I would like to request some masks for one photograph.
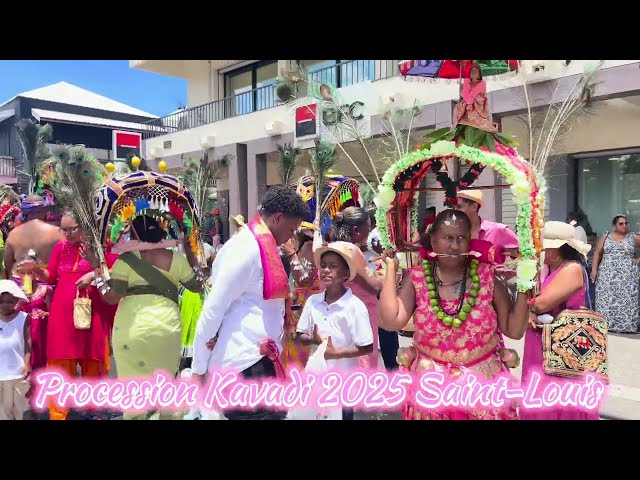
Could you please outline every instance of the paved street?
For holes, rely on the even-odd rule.
[[[602,419],[619,419],[640,420],[640,335],[609,334],[609,362],[611,386],[603,408],[600,413]],[[355,420],[401,420],[401,412],[391,411],[383,411],[381,412],[356,412]],[[516,349],[521,358],[523,357],[524,340],[516,341],[506,339],[507,347]],[[400,346],[410,346],[411,338],[400,336]],[[512,371],[520,379],[521,368]],[[72,413],[69,419],[80,418]],[[116,375],[115,368],[112,372],[112,376]],[[383,364],[381,356],[379,364]],[[116,363],[112,360],[112,366]]]
[[[640,335],[610,334],[608,346],[609,359],[610,389],[604,405],[600,413],[602,419],[640,420]],[[401,419],[400,412],[360,412],[356,414],[356,420],[392,420]],[[524,339],[517,341],[506,339],[507,347],[516,349],[522,360],[523,357]],[[400,336],[400,347],[410,345],[412,339]],[[512,371],[519,379],[521,375],[521,367]],[[382,365],[382,358],[379,359]]]

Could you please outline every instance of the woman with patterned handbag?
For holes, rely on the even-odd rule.
[[[577,239],[575,227],[564,222],[550,221],[545,223],[542,234],[543,242],[545,270],[540,294],[529,301],[530,317],[530,326],[526,332],[522,376],[523,384],[527,386],[534,371],[542,376],[537,392],[542,392],[546,383],[552,381],[560,385],[569,380],[545,373],[544,366],[543,328],[537,317],[547,314],[555,318],[564,310],[577,310],[588,307],[588,283],[584,263],[591,246]],[[589,411],[576,408],[560,407],[541,410],[520,408],[520,418],[524,420],[598,420],[599,416],[596,410]]]

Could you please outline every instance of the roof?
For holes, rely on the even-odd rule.
[[[135,108],[125,104],[84,89],[66,82],[60,82],[48,86],[21,93],[6,101],[0,107],[19,97],[28,98],[79,106],[89,108],[116,112],[126,114],[155,118],[159,118],[158,116]]]
[[[0,122],[1,122],[15,115],[15,109],[9,109],[5,110],[0,110]]]
[[[54,121],[59,121],[64,123],[68,123],[90,125],[113,128],[119,128],[142,131],[143,130],[147,131],[157,129],[164,132],[163,127],[155,127],[140,123],[123,121],[83,115],[47,110],[33,108],[32,115],[39,121],[45,120]]]

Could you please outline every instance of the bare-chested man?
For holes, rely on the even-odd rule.
[[[9,234],[6,241],[4,264],[6,277],[10,278],[16,263],[25,258],[30,250],[34,250],[38,258],[46,264],[56,243],[64,238],[59,228],[44,221],[52,206],[45,199],[38,195],[29,195],[22,204],[23,215],[28,221],[14,228]]]

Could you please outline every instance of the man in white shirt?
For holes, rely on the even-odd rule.
[[[195,377],[217,370],[235,370],[247,379],[276,376],[276,365],[265,354],[260,344],[268,340],[281,352],[284,331],[285,297],[265,299],[267,290],[261,252],[265,244],[255,234],[257,227],[261,233],[261,238],[268,237],[277,256],[277,247],[291,238],[304,218],[309,214],[307,206],[292,187],[274,186],[267,191],[258,215],[244,228],[240,229],[219,252],[213,265],[211,280],[213,287],[206,299],[196,329],[192,370]],[[260,407],[254,411],[246,410],[224,411],[225,416],[229,419],[263,420],[284,419],[286,411],[269,411]],[[277,277],[275,267],[269,278]],[[284,277],[286,282],[286,272],[280,263]],[[207,347],[215,342],[215,346],[211,350]],[[288,295],[288,283],[284,287]]]

